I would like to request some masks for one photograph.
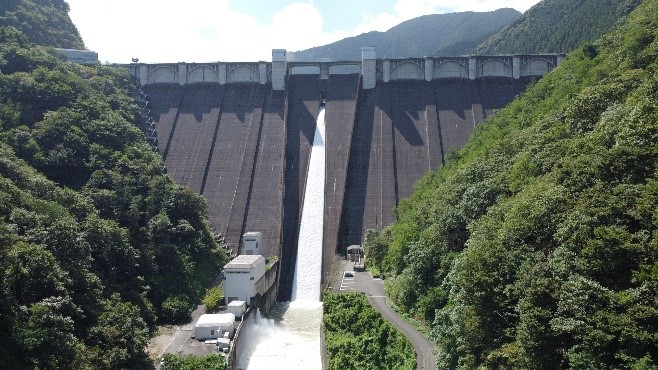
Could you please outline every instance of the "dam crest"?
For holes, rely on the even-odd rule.
[[[386,82],[398,80],[422,80],[431,81],[435,79],[458,78],[473,79],[491,77],[507,77],[516,79],[541,76],[558,66],[566,55],[558,53],[553,54],[505,55],[384,59],[377,59],[375,47],[363,47],[361,61],[333,61],[324,58],[318,62],[288,62],[286,49],[276,49],[272,50],[272,62],[194,63],[158,63],[154,64],[136,63],[121,65],[129,69],[129,73],[142,85],[169,83],[184,85],[198,83],[216,83],[220,84],[241,83],[271,83],[274,90],[284,90],[286,76],[304,74],[319,75],[321,79],[328,79],[331,74],[362,74],[364,89],[374,88],[377,82]]]

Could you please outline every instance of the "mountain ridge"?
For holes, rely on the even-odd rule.
[[[642,0],[591,0],[587,1],[561,0],[543,0],[529,9],[520,17],[511,22],[474,49],[474,54],[505,54],[528,53],[568,52],[578,47],[584,42],[594,40],[610,29],[621,18],[628,15]]]
[[[467,53],[495,32],[511,21],[521,16],[520,12],[510,8],[504,8],[489,12],[467,12],[425,15],[401,23],[384,32],[372,31],[340,40],[329,44],[291,53],[291,61],[315,61],[325,58],[348,61],[361,59],[361,48],[365,46],[375,46],[378,58],[390,58],[461,55]]]

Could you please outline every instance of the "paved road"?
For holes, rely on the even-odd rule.
[[[190,322],[184,325],[177,326],[174,331],[164,338],[161,338],[167,343],[157,356],[159,358],[166,353],[177,353],[185,355],[191,355],[202,356],[217,352],[217,347],[213,344],[207,344],[193,338],[194,332],[194,327],[196,322],[201,315],[205,313],[205,306],[199,305],[192,313]]]
[[[378,310],[386,320],[390,322],[409,339],[416,351],[417,355],[417,369],[422,370],[436,370],[436,358],[434,355],[435,345],[406,321],[390,308],[386,301],[384,290],[384,283],[382,279],[374,278],[367,272],[356,272],[353,278],[347,277],[343,277],[341,272],[341,282],[339,290],[344,291],[359,291],[365,293],[368,300],[374,308]],[[345,270],[350,270],[350,265],[345,263]]]

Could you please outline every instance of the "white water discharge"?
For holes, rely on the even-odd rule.
[[[306,183],[298,242],[296,267],[292,291],[292,302],[300,300],[318,302],[320,298],[321,272],[322,264],[323,222],[324,210],[325,158],[325,147],[324,143],[325,125],[324,119],[325,111],[322,107],[319,113],[311,151]]]
[[[245,336],[242,341],[241,355],[238,361],[237,369],[273,369],[322,370],[320,336],[322,313],[322,305],[320,301],[324,204],[325,162],[325,112],[322,106],[318,116],[310,157],[303,203],[297,252],[296,267],[292,290],[292,299],[290,303],[277,303],[271,313],[271,319],[264,318],[257,312],[254,324],[246,326],[241,334]]]

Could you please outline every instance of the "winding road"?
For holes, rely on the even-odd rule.
[[[434,344],[395,312],[387,303],[384,291],[384,281],[378,278],[374,278],[367,272],[355,272],[353,277],[343,277],[341,270],[340,286],[336,288],[342,291],[358,291],[364,293],[370,303],[385,319],[391,323],[402,333],[407,337],[412,344],[417,354],[417,370],[436,370],[436,359],[434,352],[436,348]],[[345,270],[349,270],[351,265],[345,262]]]

